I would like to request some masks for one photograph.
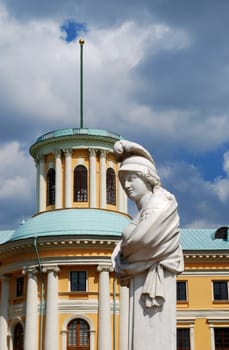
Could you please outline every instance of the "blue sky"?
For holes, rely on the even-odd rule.
[[[29,154],[29,148],[39,136],[54,129],[73,127],[79,127],[79,38],[83,37],[86,41],[84,48],[84,127],[105,129],[115,132],[146,147],[154,157],[164,186],[177,196],[182,227],[215,228],[229,224],[229,67],[228,21],[229,1],[201,0],[195,1],[172,0],[112,1],[72,0],[0,0],[0,90],[1,122],[0,137],[0,229],[15,229],[23,218],[27,219],[35,213],[35,165]]]

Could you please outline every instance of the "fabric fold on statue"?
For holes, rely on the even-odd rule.
[[[150,206],[145,211],[140,211],[136,218],[132,221],[124,232],[122,240],[117,246],[113,253],[112,258],[114,267],[122,284],[125,284],[132,277],[142,272],[146,272],[146,277],[142,292],[146,307],[159,307],[164,303],[166,297],[164,287],[164,269],[176,274],[182,272],[184,267],[182,251],[179,240],[179,217],[177,211],[177,203],[174,196],[161,188],[153,195],[154,199],[150,202]]]

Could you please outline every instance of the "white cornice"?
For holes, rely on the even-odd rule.
[[[210,320],[212,319],[223,320],[227,320],[228,323],[229,321],[229,309],[227,310],[223,309],[225,310],[208,309],[210,310],[177,310],[176,314],[177,320],[179,320],[180,321],[189,319],[190,320],[200,319],[201,318]]]
[[[81,249],[85,249],[85,247],[92,248],[90,247],[108,249],[112,250],[120,239],[119,237],[115,238],[107,237],[105,235],[102,237],[87,237],[67,236],[45,237],[40,237],[37,241],[37,246],[43,249],[52,249],[50,248],[59,249],[65,248],[74,249],[74,248]],[[33,237],[27,239],[19,240],[6,243],[0,246],[0,255],[7,254],[14,254],[18,251],[21,255],[21,250],[29,250],[34,249]]]
[[[47,267],[47,268],[54,265],[58,265],[61,269],[61,266],[74,266],[78,265],[91,266],[95,266],[107,264],[111,265],[111,261],[110,257],[80,257],[82,256],[76,257],[72,257],[66,256],[68,257],[59,257],[40,259],[40,263],[41,267]],[[26,263],[20,261],[16,263],[8,264],[0,267],[0,275],[2,274],[3,275],[13,273],[13,272],[22,270],[28,267],[38,267],[39,265],[37,260],[36,259],[26,261]]]
[[[203,276],[201,277],[208,276],[229,276],[229,272],[227,267],[224,268],[219,270],[219,267],[217,270],[215,267],[211,269],[209,267],[205,269],[203,268],[202,267],[199,271],[197,266],[192,270],[190,270],[188,269],[181,273],[178,277],[181,276],[182,278],[188,276]]]

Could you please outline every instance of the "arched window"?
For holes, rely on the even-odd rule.
[[[87,169],[86,167],[82,165],[79,165],[75,168],[74,173],[74,202],[87,202],[88,199],[86,198],[88,197],[87,192],[88,192],[87,185]]]
[[[14,329],[13,338],[13,350],[23,350],[24,334],[23,325],[22,327],[21,323],[17,323]]]
[[[116,182],[115,173],[113,169],[112,168],[108,168],[107,170],[106,177],[106,190],[107,204],[110,204],[115,205],[116,203]]]
[[[55,204],[55,170],[52,168],[48,170],[47,177],[47,205],[51,205]]]
[[[89,326],[87,322],[82,319],[74,319],[68,324],[67,331],[67,350],[89,350],[90,348],[90,337]]]

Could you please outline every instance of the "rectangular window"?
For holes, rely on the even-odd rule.
[[[229,328],[215,328],[214,330],[215,346],[215,350],[229,350]]]
[[[227,301],[228,299],[228,282],[226,281],[213,281],[213,296],[215,301],[219,301],[222,300]]]
[[[16,289],[15,293],[16,297],[20,297],[24,295],[24,277],[20,277],[16,278]]]
[[[188,328],[178,328],[177,331],[177,350],[189,350],[191,349],[190,344],[190,329]]]
[[[87,276],[86,271],[74,271],[70,272],[70,290],[73,291],[86,291],[86,282]]]
[[[186,281],[177,281],[176,285],[177,291],[177,301],[187,301],[187,290],[186,285],[187,285]]]

